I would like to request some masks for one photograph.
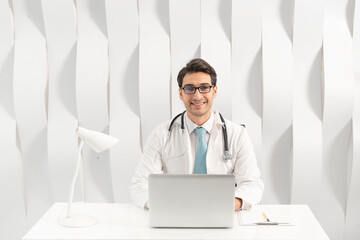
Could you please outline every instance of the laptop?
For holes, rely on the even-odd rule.
[[[235,176],[224,174],[149,174],[149,225],[152,227],[166,227],[189,228],[229,228],[233,226],[234,222],[234,218],[235,198],[234,194],[235,190]]]

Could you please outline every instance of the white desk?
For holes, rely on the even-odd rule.
[[[77,203],[73,205],[74,212],[79,212],[91,214],[99,219],[99,224],[85,228],[66,228],[59,225],[58,221],[66,213],[66,203],[55,203],[33,227],[23,238],[24,240],[57,239],[166,239],[329,239],[307,205],[259,205],[254,207],[252,211],[234,213],[235,223],[234,228],[224,229],[201,229],[161,228],[150,228],[148,225],[148,211],[139,208],[131,204],[109,204],[87,203]],[[239,224],[239,219],[245,219],[251,215],[247,214],[259,214],[265,212],[271,220],[284,221],[290,222],[294,226],[244,226]]]

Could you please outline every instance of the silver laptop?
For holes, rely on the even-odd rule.
[[[216,174],[217,175],[207,174],[149,174],[149,223],[151,227],[164,227],[203,228],[221,228],[232,227],[234,222],[234,203],[235,179],[234,175]]]

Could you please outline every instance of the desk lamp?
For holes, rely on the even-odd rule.
[[[76,180],[79,172],[81,159],[81,154],[84,143],[85,142],[94,150],[98,153],[108,149],[118,142],[118,139],[102,133],[100,132],[93,131],[80,127],[76,131],[77,136],[82,140],[79,145],[78,152],[77,162],[72,181],[70,187],[68,203],[66,217],[60,220],[60,224],[63,226],[76,228],[83,227],[87,227],[95,224],[99,221],[95,217],[85,214],[77,214],[71,215],[71,207],[73,199],[74,189]]]

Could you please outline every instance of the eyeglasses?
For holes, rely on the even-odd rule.
[[[196,87],[190,86],[186,86],[180,89],[184,90],[184,93],[187,94],[195,94],[196,90],[198,90],[200,94],[201,93],[209,93],[211,89],[214,86],[210,86],[211,85],[207,86],[202,86]]]

